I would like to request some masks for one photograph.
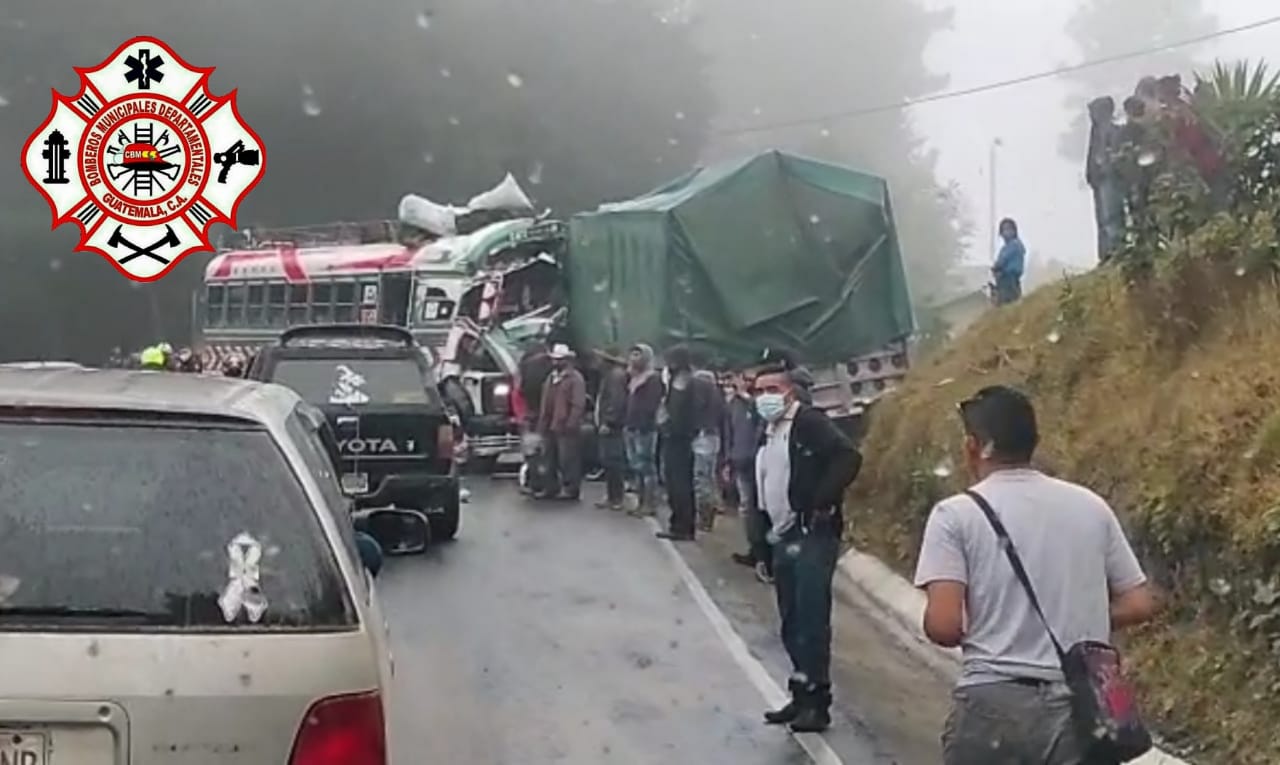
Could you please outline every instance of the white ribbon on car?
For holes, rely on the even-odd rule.
[[[228,582],[217,602],[227,623],[234,623],[243,609],[251,623],[258,623],[266,612],[268,605],[267,600],[261,589],[261,573],[260,566],[263,550],[261,543],[246,532],[241,532],[227,545],[228,563]]]

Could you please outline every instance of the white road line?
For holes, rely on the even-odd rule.
[[[659,540],[669,556],[697,604],[706,617],[732,657],[760,693],[769,706],[778,707],[785,703],[789,697],[779,684],[771,677],[762,663],[751,654],[746,644],[717,605],[671,541]],[[810,733],[791,733],[816,765],[844,765],[843,761],[820,734]],[[648,518],[649,525],[655,532],[662,529],[656,519]]]

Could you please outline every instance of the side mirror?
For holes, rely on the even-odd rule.
[[[430,540],[430,527],[426,516],[419,511],[404,509],[377,509],[359,511],[352,516],[357,530],[371,537],[387,554],[396,555],[419,553],[425,550]]]
[[[371,576],[376,578],[381,570],[384,559],[382,547],[374,537],[365,532],[357,531],[355,535],[359,555],[362,563]]]

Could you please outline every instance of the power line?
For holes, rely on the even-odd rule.
[[[922,104],[964,97],[1058,76],[1082,70],[1147,56],[1198,44],[1215,39],[1280,23],[1280,16],[1260,20],[1244,25],[1209,33],[1160,46],[1100,58],[1073,65],[1065,66],[1015,78],[962,89],[941,92],[898,102],[836,112],[821,116],[770,123],[752,126],[714,131],[718,135],[725,136],[740,135],[817,124],[904,109]]]

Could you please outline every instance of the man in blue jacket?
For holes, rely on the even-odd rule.
[[[996,305],[1004,305],[1018,301],[1022,297],[1021,282],[1025,265],[1026,249],[1020,239],[1016,222],[1012,219],[1006,218],[1000,222],[999,230],[1003,243],[992,269],[994,284]]]

